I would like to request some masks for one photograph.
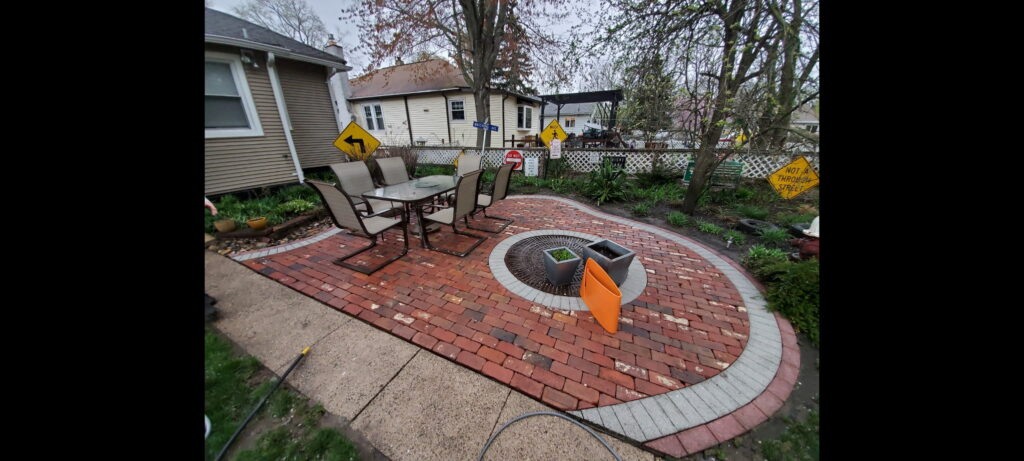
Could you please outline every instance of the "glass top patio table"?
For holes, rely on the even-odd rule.
[[[446,175],[432,175],[398,184],[379,188],[362,194],[362,197],[396,202],[411,203],[419,202],[455,189],[455,177]]]

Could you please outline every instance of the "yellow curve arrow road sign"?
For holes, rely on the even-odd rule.
[[[367,131],[354,122],[350,122],[333,143],[335,147],[344,152],[352,159],[357,160],[364,160],[374,153],[381,143]]]

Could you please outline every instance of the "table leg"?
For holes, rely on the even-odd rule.
[[[425,241],[424,236],[427,231],[426,226],[423,225],[423,219],[422,208],[419,206],[415,206],[415,209],[417,217],[420,236],[421,245],[423,248],[427,248]]]

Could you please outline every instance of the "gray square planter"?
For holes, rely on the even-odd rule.
[[[585,256],[596,260],[599,265],[605,270],[618,287],[624,282],[628,274],[629,267],[636,253],[607,239],[603,239],[584,246]],[[606,249],[617,256],[610,258],[594,250],[594,248],[601,248]]]
[[[582,258],[574,252],[566,247],[558,247],[544,250],[544,258],[546,273],[548,281],[557,286],[565,285],[571,283],[579,265],[583,262]],[[564,249],[574,256],[571,260],[557,261],[550,253],[560,249]]]

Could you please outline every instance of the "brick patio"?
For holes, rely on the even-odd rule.
[[[636,400],[657,407],[650,397],[693,386],[719,374],[736,361],[747,346],[751,325],[744,297],[720,268],[673,238],[640,229],[646,225],[615,217],[603,218],[579,204],[538,198],[514,197],[495,204],[492,213],[516,219],[502,234],[493,234],[465,259],[422,249],[418,238],[412,238],[408,255],[369,276],[334,265],[331,261],[368,242],[340,232],[311,239],[305,246],[235,255],[244,265],[298,291],[564,411],[610,406]],[[637,299],[624,306],[619,331],[614,335],[606,334],[586,311],[559,311],[539,306],[510,292],[492,276],[487,263],[491,250],[507,237],[527,231],[564,229],[603,236],[635,251],[647,274],[647,286]],[[740,426],[727,411],[696,409],[709,414],[697,425],[676,425],[719,435]],[[650,430],[638,415],[636,428],[609,428],[640,441],[651,441],[678,429]],[[464,250],[473,239],[453,235],[449,228],[431,235],[433,245]],[[727,375],[762,376],[771,381],[779,364],[770,365],[772,353],[755,352],[768,357],[767,364]],[[382,251],[365,259],[386,258],[399,248],[401,233],[389,231]],[[750,424],[751,404],[734,417],[745,427]],[[493,221],[477,218],[475,226],[495,226]],[[687,438],[680,436],[689,453],[695,448]],[[648,445],[653,449],[674,444],[662,441]],[[710,386],[695,386],[704,396]],[[615,407],[620,421],[624,404]]]

